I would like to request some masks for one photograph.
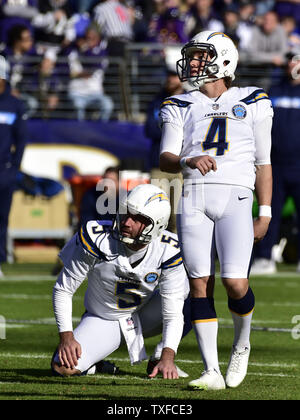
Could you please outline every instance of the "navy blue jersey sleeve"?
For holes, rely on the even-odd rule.
[[[13,125],[14,143],[14,150],[12,158],[12,164],[17,170],[21,163],[22,158],[25,146],[28,140],[27,124],[26,120],[25,111],[22,103],[19,100],[16,112],[16,119]]]

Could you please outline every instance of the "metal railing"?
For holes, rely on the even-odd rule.
[[[166,69],[170,62],[170,50],[174,56],[180,52],[161,44],[151,44],[131,43],[127,45],[124,58],[109,57],[109,64],[105,71],[103,86],[106,95],[110,96],[114,104],[112,119],[143,122],[150,102],[160,90],[165,79]],[[19,81],[17,73],[12,76],[12,86],[14,86],[16,77],[18,81],[17,87],[29,110],[29,117],[49,119],[55,118],[64,119],[77,119],[76,110],[68,94],[69,83],[71,79],[67,56],[66,58],[59,58],[53,72],[47,76],[43,76],[40,71],[41,58],[27,58],[25,62],[18,64],[22,75]],[[255,85],[268,89],[271,83],[282,75],[282,69],[252,64],[242,61],[237,70],[235,84],[240,86]],[[86,119],[93,120],[101,118],[101,113],[97,108],[89,106],[86,115]],[[97,58],[81,58],[82,66],[93,64],[97,66],[101,60]]]

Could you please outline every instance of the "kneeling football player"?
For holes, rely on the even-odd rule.
[[[59,375],[78,375],[95,372],[99,366],[103,369],[103,360],[120,347],[122,339],[126,341],[131,364],[147,359],[143,338],[156,335],[162,332],[162,340],[156,347],[148,365],[149,377],[154,377],[160,372],[165,379],[175,379],[185,374],[174,365],[174,360],[183,331],[183,305],[189,291],[188,282],[176,235],[165,230],[170,216],[170,203],[166,194],[158,187],[148,184],[136,186],[121,204],[114,223],[106,221],[90,221],[83,225],[78,233],[68,242],[60,253],[60,257],[64,265],[59,275],[53,290],[53,306],[60,337],[60,341],[51,363],[52,371]],[[84,300],[85,312],[77,328],[73,332],[72,317],[72,297],[86,277],[88,282]],[[191,327],[187,326],[185,330],[185,335]]]

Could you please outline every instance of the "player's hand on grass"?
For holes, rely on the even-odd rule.
[[[149,376],[149,378],[154,378],[160,373],[161,373],[164,379],[177,379],[179,378],[178,374],[177,369],[174,363],[174,358],[175,354],[173,350],[168,348],[164,348],[162,354],[160,361],[157,364],[153,369],[152,373]]]
[[[271,220],[271,218],[269,217],[261,216],[254,220],[254,241],[255,243],[261,241],[264,237],[266,234],[268,230],[269,224]]]
[[[177,370],[175,365],[174,362],[166,361],[160,361],[154,368],[152,372],[149,376],[149,378],[154,378],[160,373],[161,373],[164,379],[177,379],[179,378]]]
[[[188,158],[186,160],[186,164],[192,169],[198,169],[203,176],[205,175],[212,170],[215,171],[217,170],[217,167],[215,159],[208,155],[203,155],[205,156],[199,156]]]
[[[73,369],[78,364],[78,360],[81,356],[82,351],[81,349],[81,345],[76,341],[74,337],[73,332],[69,331],[60,333],[60,343],[58,347],[58,354],[59,360],[62,366]]]

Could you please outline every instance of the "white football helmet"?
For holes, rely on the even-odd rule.
[[[234,76],[238,61],[238,50],[230,37],[221,32],[203,31],[194,36],[181,50],[182,57],[183,58],[177,61],[177,72],[179,77],[182,82],[188,81],[191,86],[198,88],[205,84],[225,77],[229,77],[234,81],[235,75]],[[190,72],[191,69],[190,64],[194,51],[202,51],[207,52],[210,59],[199,59],[199,64],[198,75],[191,77]]]
[[[121,200],[116,218],[116,228],[119,240],[128,244],[148,244],[154,239],[160,236],[163,230],[167,227],[171,211],[171,207],[169,199],[166,193],[161,189],[151,184],[140,184],[128,193],[127,197]],[[149,220],[150,224],[144,228],[144,229],[137,238],[132,238],[122,235],[120,227],[122,216],[127,214],[128,212],[132,214],[140,214]]]

